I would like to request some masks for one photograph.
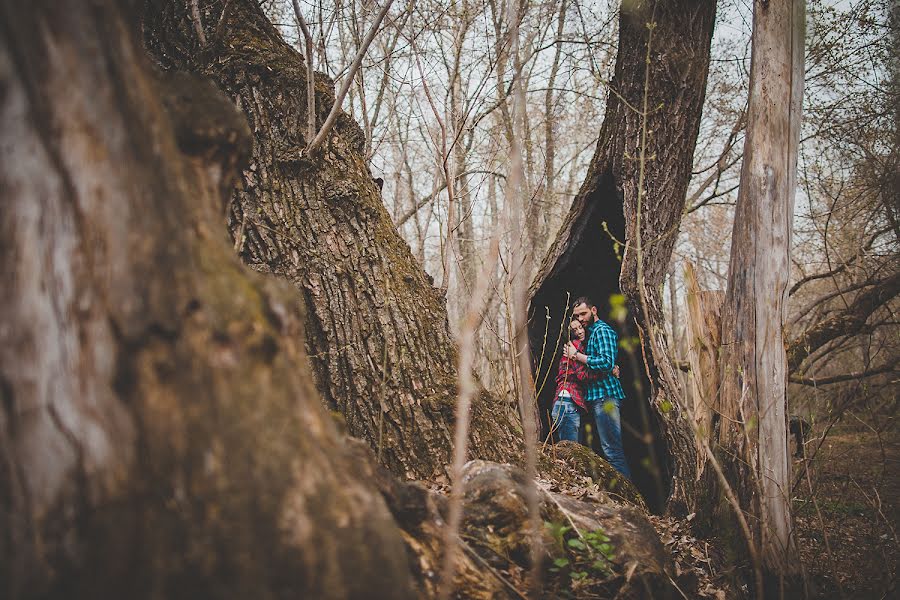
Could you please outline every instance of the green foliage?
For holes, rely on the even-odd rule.
[[[565,534],[571,531],[571,527],[566,526],[560,523],[545,521],[544,526],[556,542],[557,547],[564,548],[565,544]]]
[[[628,353],[634,353],[640,346],[640,341],[639,337],[635,336],[629,336],[620,338],[619,343],[619,347],[624,351]]]
[[[628,313],[625,298],[622,294],[615,294],[611,294],[609,298],[610,310],[609,316],[611,320],[618,322],[624,322]]]
[[[601,530],[585,532],[578,536],[570,527],[555,523],[545,522],[545,526],[566,556],[555,558],[549,571],[559,575],[563,580],[567,580],[573,589],[591,585],[593,583],[602,583],[614,575],[612,563],[615,556],[614,547],[609,537]]]

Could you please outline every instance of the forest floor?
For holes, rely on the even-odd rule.
[[[856,426],[841,425],[831,430],[809,464],[809,480],[802,460],[795,459],[793,471],[799,480],[793,494],[797,536],[802,560],[811,584],[813,598],[876,599],[898,597],[897,566],[900,561],[900,543],[897,538],[900,519],[900,433],[894,428],[879,433],[860,424]],[[813,436],[805,448],[811,453],[820,443],[820,438]]]

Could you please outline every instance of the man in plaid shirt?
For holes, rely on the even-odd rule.
[[[579,297],[574,304],[574,315],[586,329],[587,344],[584,352],[580,352],[572,343],[567,344],[563,355],[584,365],[592,372],[600,376],[586,385],[585,399],[593,411],[601,447],[609,463],[627,478],[631,478],[630,470],[625,459],[621,435],[620,405],[625,396],[619,379],[613,376],[613,371],[617,357],[618,337],[615,331],[608,325],[598,318],[596,306],[586,297]]]

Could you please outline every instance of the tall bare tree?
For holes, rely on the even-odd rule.
[[[742,172],[734,224],[728,284],[723,312],[721,370],[723,383],[718,405],[718,455],[743,510],[749,514],[752,552],[759,557],[765,575],[778,579],[798,571],[790,512],[790,460],[787,441],[787,363],[784,345],[783,321],[790,267],[791,237],[804,70],[805,9],[803,0],[783,0],[775,2],[759,1],[754,4],[749,106]],[[720,513],[738,510],[727,502],[720,502]],[[784,587],[776,583],[773,592]]]

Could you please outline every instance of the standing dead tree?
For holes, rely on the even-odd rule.
[[[790,512],[790,464],[786,425],[788,366],[784,344],[783,321],[790,266],[791,239],[804,68],[805,9],[803,0],[759,1],[754,3],[750,93],[741,184],[736,207],[728,281],[722,319],[721,394],[716,406],[718,426],[712,434],[719,461],[746,518],[751,539],[745,540],[739,530],[726,535],[737,548],[747,546],[771,593],[784,592],[784,578],[798,571]],[[723,523],[734,522],[733,499],[720,499],[716,527],[722,532]]]

